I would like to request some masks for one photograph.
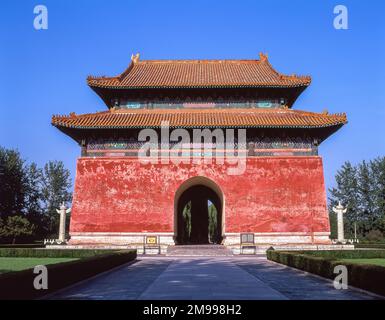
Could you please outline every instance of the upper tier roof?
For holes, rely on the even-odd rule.
[[[149,60],[139,61],[139,54],[131,57],[131,62],[128,68],[120,75],[113,77],[87,77],[88,86],[95,88],[125,89],[168,88],[254,88],[258,87],[275,88],[304,87],[308,86],[312,78],[308,76],[284,75],[274,70],[268,60],[266,55],[260,54],[260,60]]]

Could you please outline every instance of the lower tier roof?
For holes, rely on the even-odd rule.
[[[52,125],[61,129],[67,128],[82,129],[126,129],[157,128],[161,127],[162,122],[168,121],[170,128],[285,128],[321,128],[338,126],[339,127],[348,122],[345,114],[339,114],[317,113],[284,108],[264,109],[258,109],[248,108],[240,109],[236,109],[126,109],[110,110],[96,113],[77,115],[73,113],[67,116],[63,115],[56,115],[52,117]]]

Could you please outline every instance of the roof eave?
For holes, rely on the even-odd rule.
[[[279,129],[283,128],[288,129],[316,129],[332,127],[341,126],[345,125],[348,122],[314,126],[310,125],[306,126],[300,125],[238,125],[193,125],[189,126],[185,125],[171,125],[168,127],[173,128],[199,129],[202,128],[259,128],[263,129],[266,128]],[[57,128],[64,128],[85,130],[106,129],[139,129],[154,128],[158,129],[163,128],[159,125],[132,126],[77,126],[66,124],[60,124],[52,123],[53,126]]]
[[[203,86],[199,85],[183,86],[129,86],[116,86],[106,85],[88,84],[90,88],[94,89],[98,88],[103,89],[126,90],[132,90],[155,89],[213,89],[236,88],[246,88],[244,89],[251,88],[249,89],[256,88],[299,88],[303,87],[304,88],[308,87],[311,83],[302,83],[304,84],[280,85],[217,85]]]

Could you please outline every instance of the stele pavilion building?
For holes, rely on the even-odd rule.
[[[132,56],[129,66],[119,75],[112,77],[87,77],[88,86],[105,102],[106,110],[88,114],[54,115],[51,124],[80,144],[81,153],[77,165],[70,226],[70,244],[89,246],[123,245],[130,247],[143,247],[146,237],[157,237],[153,241],[163,246],[183,244],[221,244],[228,247],[239,246],[243,234],[249,235],[255,244],[330,244],[330,231],[322,159],[318,154],[318,146],[347,122],[345,114],[318,113],[296,110],[293,105],[299,96],[311,83],[310,76],[284,75],[273,69],[266,55],[260,53],[259,60],[140,60],[139,54]],[[169,130],[186,129],[192,138],[194,129],[225,130],[233,128],[235,153],[228,153],[222,144],[224,157],[244,155],[245,167],[243,174],[229,174],[230,161],[217,161],[213,156],[211,164],[203,161],[176,162],[171,159],[181,154],[174,149],[177,142],[162,143],[161,132],[163,123],[168,123]],[[172,160],[167,163],[143,163],[138,155],[145,142],[138,138],[142,129],[152,129],[160,135],[155,147]],[[245,128],[246,142],[241,144],[236,133]],[[214,138],[210,147],[217,153],[220,146]]]

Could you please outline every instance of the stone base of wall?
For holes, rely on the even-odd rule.
[[[144,252],[145,236],[157,236],[159,241],[158,248],[153,248],[146,246],[146,254],[163,254],[167,252],[167,247],[175,245],[173,233],[122,233],[84,232],[72,233],[67,247],[76,248],[101,248],[105,249],[112,248],[128,248],[137,249],[139,255]],[[263,253],[272,245],[275,249],[290,250],[321,250],[327,250],[329,247],[338,249],[336,245],[331,245],[328,232],[320,232],[311,234],[296,232],[290,233],[254,233],[255,244],[258,248],[257,253]],[[234,254],[245,253],[249,253],[240,250],[240,233],[226,233],[224,239],[223,244],[232,250]],[[244,248],[246,251],[251,249]]]
[[[165,253],[167,250],[167,246],[175,244],[173,237],[174,237],[174,233],[133,233],[129,232],[125,233],[123,232],[115,233],[93,232],[86,232],[80,233],[71,233],[71,238],[68,243],[71,247],[84,248],[101,248],[105,249],[114,248],[130,248],[137,250],[138,254],[142,254],[144,250],[145,236],[158,236],[158,244],[161,248],[155,248],[147,247],[146,253],[150,254],[152,253],[157,254],[160,249],[160,253]]]
[[[115,245],[144,244],[146,236],[157,236],[160,244],[169,245],[174,245],[175,243],[173,239],[175,233],[165,233],[161,232],[157,233],[153,232],[93,232],[76,232],[70,234],[71,238],[68,244],[98,244]]]
[[[254,240],[255,244],[260,245],[268,244],[271,245],[297,244],[331,244],[331,240],[329,238],[330,232],[316,232],[311,234],[302,232],[287,232],[281,233],[254,233]],[[238,245],[240,244],[240,233],[226,233],[225,236],[224,242],[223,244],[227,246]]]
[[[304,244],[292,244],[290,245],[258,245],[254,248],[249,247],[233,246],[229,247],[235,255],[244,254],[244,255],[259,254],[266,254],[266,251],[272,246],[274,250],[289,251],[308,251],[323,250],[321,251],[330,250],[354,250],[354,245],[338,245],[332,244],[328,245]]]

